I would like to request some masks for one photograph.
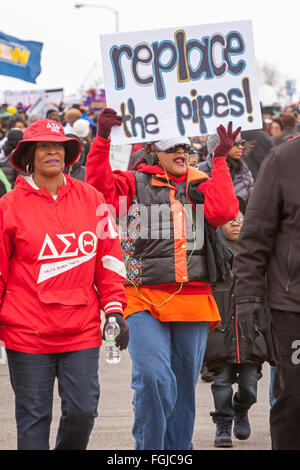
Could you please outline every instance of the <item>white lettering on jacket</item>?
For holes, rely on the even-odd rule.
[[[38,281],[37,282],[38,284],[48,279],[56,276],[92,259],[96,255],[97,243],[97,236],[93,232],[85,231],[78,236],[77,243],[78,247],[72,251],[69,249],[72,244],[71,240],[76,240],[76,236],[75,233],[63,234],[56,234],[56,237],[65,245],[60,254],[49,234],[46,234],[41,250],[37,260],[56,259],[57,261],[41,265]],[[69,258],[62,261],[61,258]],[[79,250],[82,255],[78,256]]]

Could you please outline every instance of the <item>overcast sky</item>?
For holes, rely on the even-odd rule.
[[[299,58],[300,30],[299,19],[300,5],[299,0],[289,0],[282,2],[275,0],[242,0],[238,2],[233,0],[186,0],[179,2],[172,0],[19,0],[11,1],[3,0],[1,4],[0,31],[24,40],[34,40],[44,43],[42,54],[42,71],[35,84],[0,75],[0,91],[57,88],[64,88],[67,95],[73,93],[82,85],[88,86],[91,79],[101,75],[101,63],[99,34],[114,33],[116,14],[103,8],[88,7],[77,9],[73,8],[76,1],[91,5],[109,6],[119,12],[119,31],[124,32],[222,22],[242,20],[251,20],[253,25],[256,59],[273,65],[288,79],[296,79],[300,84],[300,62]]]

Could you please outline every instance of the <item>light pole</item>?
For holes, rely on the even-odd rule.
[[[105,9],[114,13],[115,17],[115,24],[116,32],[120,31],[119,30],[119,12],[116,10],[112,8],[105,5],[86,4],[74,4],[75,8],[81,8],[85,7],[94,8],[100,8]]]

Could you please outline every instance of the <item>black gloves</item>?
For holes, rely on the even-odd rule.
[[[120,332],[118,336],[116,338],[116,346],[122,350],[126,349],[128,345],[129,339],[129,333],[127,324],[125,320],[121,314],[119,313],[109,313],[106,317],[106,321],[103,328],[103,338],[105,341],[105,329],[109,322],[109,317],[112,316],[116,318],[116,321],[120,328]]]
[[[264,316],[266,315],[263,299],[259,297],[245,297],[237,299],[236,307],[236,320],[239,345],[242,345],[242,350],[240,350],[241,360],[249,359],[253,353],[254,342],[257,335],[255,328],[257,324],[263,323]]]

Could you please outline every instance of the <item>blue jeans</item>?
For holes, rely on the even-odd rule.
[[[215,409],[211,414],[214,423],[223,422],[231,422],[236,413],[244,413],[257,401],[257,382],[262,376],[256,364],[246,363],[238,364],[226,363],[214,368],[214,374],[213,381],[211,388],[213,394]],[[238,389],[234,396],[232,386],[234,383],[238,383]]]
[[[148,449],[159,450],[171,449],[178,450],[189,450],[191,445],[195,418],[195,391],[200,372],[207,341],[209,322],[161,322],[145,310],[131,315],[127,319],[130,334],[129,349],[132,360],[132,387],[135,391],[133,404],[135,416],[133,430],[136,451]]]
[[[60,450],[82,450],[86,449],[96,416],[100,390],[98,375],[99,347],[86,350],[62,353],[46,354],[32,354],[7,350],[7,355],[11,382],[15,396],[16,418],[19,450],[49,450],[49,439],[52,414],[54,382],[57,376],[58,382],[58,389],[61,400],[62,415],[60,420],[55,449]]]

